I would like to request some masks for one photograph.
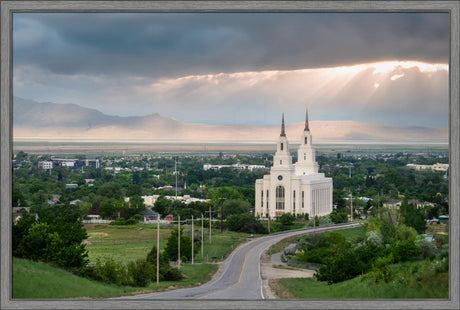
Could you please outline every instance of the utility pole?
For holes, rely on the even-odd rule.
[[[180,271],[180,264],[181,260],[180,253],[180,216],[178,216],[178,268]]]
[[[203,216],[203,212],[201,215],[201,255],[203,258],[204,248],[204,227],[203,223],[204,219]]]
[[[209,207],[209,244],[211,244],[212,240],[212,229],[211,225],[212,227],[211,218],[212,215],[211,210],[211,204]]]
[[[192,255],[191,253],[192,257],[192,266],[194,263],[194,219],[192,214]]]
[[[159,246],[160,232],[160,225],[159,221],[160,217],[158,213],[157,222],[157,253],[156,270],[156,277],[157,287],[159,284],[159,258],[160,250]]]
[[[353,199],[352,192],[350,192],[351,200],[351,221],[353,221]]]
[[[177,157],[175,157],[175,199],[177,202]]]
[[[270,236],[270,216],[268,216],[268,233]]]
[[[221,208],[220,212],[221,222],[221,234],[223,231],[223,200],[222,191],[221,193]]]

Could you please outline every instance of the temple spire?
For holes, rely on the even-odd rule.
[[[282,113],[282,117],[281,132],[280,137],[284,137],[286,136],[285,131],[284,116],[284,112]]]
[[[308,102],[306,105],[306,115],[305,126],[304,131],[309,131],[309,127],[308,116]]]

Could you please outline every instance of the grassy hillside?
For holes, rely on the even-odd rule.
[[[155,282],[144,288],[126,287],[122,287],[107,284],[82,278],[58,268],[54,268],[46,264],[15,258],[13,258],[13,298],[23,299],[28,298],[100,298],[115,297],[125,295],[131,295],[135,293],[145,293],[165,290],[171,287],[188,287],[197,285],[209,281],[212,275],[217,271],[218,265],[214,264],[186,264],[181,267],[181,271],[188,277],[179,282],[165,281],[160,283],[158,287]]]
[[[272,288],[276,290],[279,296],[286,296],[286,292],[292,293],[293,298],[316,299],[338,299],[357,298],[366,299],[399,298],[405,299],[414,298],[448,298],[449,293],[448,288],[448,273],[445,272],[437,273],[436,268],[439,263],[427,261],[419,261],[415,262],[396,264],[392,265],[392,269],[393,275],[392,280],[387,283],[376,283],[373,273],[371,272],[355,278],[335,284],[329,285],[325,282],[318,281],[314,278],[279,279],[274,285],[271,284]]]
[[[55,268],[43,263],[34,262],[13,257],[13,267],[12,288],[13,298],[82,298],[86,297],[91,298],[99,298],[115,296],[120,296],[126,293],[131,293],[140,290],[135,288],[125,288],[107,284],[82,278],[61,269]]]

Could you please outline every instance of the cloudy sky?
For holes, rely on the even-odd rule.
[[[350,120],[395,125],[448,127],[449,15],[445,13],[169,13],[13,13],[13,91],[16,96],[41,102],[72,103],[96,109],[110,115],[142,115],[155,113],[183,121],[213,124],[278,124],[283,111],[286,115],[286,123],[302,122],[308,101],[311,120]]]

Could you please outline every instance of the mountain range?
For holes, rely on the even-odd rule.
[[[111,116],[94,109],[85,108],[76,104],[42,103],[31,100],[13,97],[13,139],[27,141],[41,140],[54,141],[82,141],[165,142],[184,141],[190,143],[198,142],[223,143],[242,143],[246,142],[259,143],[275,141],[279,135],[281,125],[229,125],[188,123],[154,114],[142,116]],[[448,128],[441,128],[417,126],[397,126],[349,121],[309,121],[310,129],[314,139],[321,141],[347,141],[351,140],[382,141],[430,141],[434,140],[447,142],[448,136]],[[286,124],[286,132],[288,139],[294,143],[299,139],[304,126],[303,122]]]

